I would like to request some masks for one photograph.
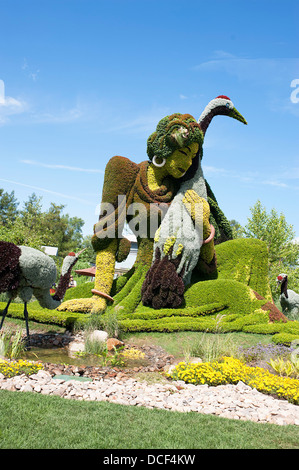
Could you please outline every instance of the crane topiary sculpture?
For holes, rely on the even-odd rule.
[[[1,329],[11,301],[18,296],[24,303],[24,315],[26,324],[27,342],[28,346],[30,343],[27,304],[34,294],[41,307],[49,309],[56,309],[61,303],[68,287],[72,269],[83,250],[76,254],[72,252],[65,257],[62,265],[61,274],[56,291],[54,295],[50,295],[50,289],[56,281],[56,266],[54,260],[39,250],[25,246],[18,246],[9,242],[0,241],[0,293],[6,292],[10,298],[3,312],[0,327]]]
[[[280,302],[282,309],[283,313],[287,316],[288,319],[295,320],[299,320],[299,294],[292,290],[288,288],[288,275],[282,273],[277,276],[277,285],[281,287]]]

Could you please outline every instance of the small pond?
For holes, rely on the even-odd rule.
[[[32,361],[41,361],[44,363],[61,364],[79,366],[90,366],[99,367],[105,365],[103,363],[104,359],[95,355],[79,355],[69,354],[67,348],[48,348],[34,347],[32,346],[29,351],[25,351],[20,358]],[[142,359],[122,358],[120,354],[118,357],[126,363],[121,367],[131,368],[149,365],[149,361],[146,359]],[[120,365],[116,365],[114,366],[120,367]],[[110,356],[113,358],[113,355]]]
[[[45,363],[61,364],[65,364],[81,366],[82,365],[99,366],[101,363],[101,359],[96,356],[89,355],[83,356],[69,355],[67,348],[51,348],[31,347],[30,350],[24,352],[21,358],[25,359],[35,361],[39,360]]]

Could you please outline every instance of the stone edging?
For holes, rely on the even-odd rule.
[[[299,406],[290,403],[261,393],[240,382],[236,385],[225,385],[214,387],[206,385],[197,385],[187,384],[182,381],[175,381],[167,383],[148,384],[129,377],[118,377],[95,379],[82,378],[74,376],[69,378],[54,378],[49,371],[41,370],[36,374],[27,377],[24,374],[7,379],[0,373],[0,389],[4,390],[40,393],[44,395],[55,395],[67,399],[94,401],[106,401],[123,405],[142,406],[152,409],[162,409],[183,412],[196,412],[204,414],[210,414],[232,419],[253,421],[263,423],[271,423],[279,425],[299,425]]]

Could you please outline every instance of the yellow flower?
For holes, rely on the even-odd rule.
[[[183,380],[187,383],[217,385],[229,383],[235,383],[241,381],[263,393],[274,394],[286,399],[295,404],[299,404],[299,380],[286,377],[281,377],[271,374],[270,372],[259,367],[250,367],[238,359],[231,357],[225,357],[218,361],[196,364],[179,363],[170,376],[174,378]]]

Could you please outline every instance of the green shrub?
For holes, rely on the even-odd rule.
[[[223,309],[228,308],[233,313],[241,314],[245,315],[251,313],[256,309],[262,306],[266,302],[261,300],[257,300],[250,288],[243,284],[234,280],[220,279],[205,281],[193,285],[186,290],[185,295],[185,302],[187,307],[192,307],[206,305],[208,306],[211,301],[223,304]]]
[[[281,332],[285,328],[285,324],[281,323],[270,323],[266,324],[258,324],[248,325],[244,327],[243,331],[245,332],[259,334],[273,334]]]
[[[93,295],[91,291],[92,290],[94,286],[94,282],[85,282],[85,283],[75,287],[69,288],[66,292],[64,299],[64,301],[73,299],[84,298],[89,298]]]
[[[218,279],[232,279],[246,285],[256,292],[257,292],[267,300],[271,300],[272,298],[269,282],[268,273],[268,253],[266,243],[260,240],[254,239],[234,239],[216,246]]]
[[[78,313],[63,312],[59,312],[56,310],[52,310],[44,309],[40,307],[37,301],[30,303],[30,308],[28,308],[28,316],[29,320],[34,321],[40,323],[50,324],[54,324],[59,325],[67,329],[72,330],[75,325],[83,324],[88,320],[89,315]],[[23,306],[19,304],[11,304],[8,311],[7,316],[13,318],[24,319]],[[5,303],[0,303],[0,314],[5,307]]]
[[[294,334],[286,333],[282,332],[282,333],[275,334],[272,339],[272,341],[276,344],[282,344],[288,346],[290,346],[292,342],[293,341],[299,338],[299,334]]]

